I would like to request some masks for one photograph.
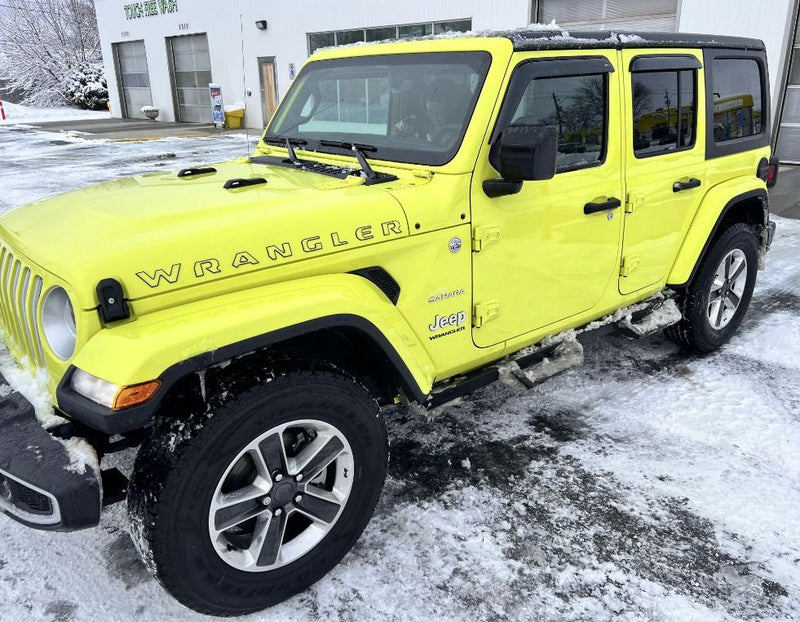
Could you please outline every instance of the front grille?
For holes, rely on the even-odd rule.
[[[42,277],[25,264],[24,260],[18,256],[5,244],[0,243],[0,319],[6,338],[6,345],[20,357],[27,356],[33,366],[44,367],[44,358],[39,321],[39,306],[42,294],[43,282]]]
[[[7,480],[11,491],[11,499],[16,506],[29,513],[33,514],[49,516],[53,513],[53,508],[51,500],[45,495],[22,484],[13,480]]]

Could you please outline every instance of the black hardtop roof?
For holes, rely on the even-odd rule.
[[[627,48],[667,47],[682,48],[727,48],[747,50],[765,50],[763,41],[752,38],[716,35],[667,32],[605,30],[591,31],[570,31],[554,26],[552,28],[542,27],[480,33],[473,33],[478,36],[496,36],[510,39],[516,51],[523,51],[545,49],[584,49],[613,47],[618,49]]]

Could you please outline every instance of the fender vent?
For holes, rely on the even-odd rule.
[[[382,291],[391,302],[395,305],[397,304],[401,290],[400,286],[386,270],[378,266],[360,269],[352,272],[352,274],[361,276],[371,282]]]

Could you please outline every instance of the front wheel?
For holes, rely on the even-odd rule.
[[[255,386],[232,399],[222,399],[211,417],[205,414],[161,423],[139,451],[129,489],[129,510],[135,542],[149,568],[169,592],[189,608],[208,614],[239,615],[274,605],[313,584],[337,564],[357,540],[373,512],[385,478],[388,452],[385,428],[375,403],[360,384],[331,370],[278,375],[265,384]]]
[[[693,350],[703,353],[714,351],[729,340],[743,320],[751,299],[756,280],[758,256],[758,239],[752,227],[740,222],[726,229],[715,241],[710,248],[690,286],[683,292],[679,301],[683,317],[681,321],[665,330],[666,336],[677,343]]]

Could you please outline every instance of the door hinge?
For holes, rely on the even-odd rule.
[[[473,229],[472,246],[472,250],[475,252],[479,252],[488,246],[495,243],[499,242],[501,238],[501,228],[496,226],[494,227],[476,227]]]
[[[623,257],[620,268],[620,276],[625,277],[629,276],[639,265],[639,256],[632,256]]]
[[[625,205],[625,213],[633,213],[644,202],[645,198],[643,193],[632,193],[628,193]]]
[[[473,312],[473,326],[477,328],[482,327],[485,323],[496,319],[500,313],[500,304],[498,300],[491,300],[486,302],[475,304]]]

